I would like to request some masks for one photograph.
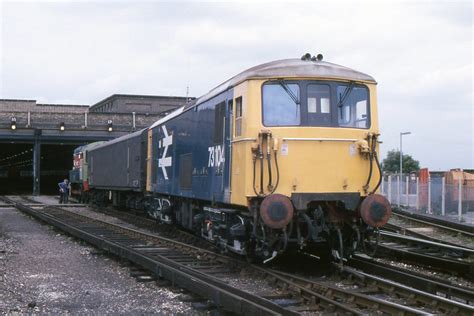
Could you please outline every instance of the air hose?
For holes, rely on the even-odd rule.
[[[257,197],[263,197],[267,195],[264,192],[263,186],[264,174],[264,164],[265,154],[263,150],[264,146],[264,138],[267,143],[266,157],[267,161],[268,173],[269,181],[267,187],[270,192],[267,194],[273,194],[276,190],[279,184],[280,179],[280,175],[277,156],[277,150],[273,149],[274,153],[274,157],[276,169],[276,182],[273,186],[273,180],[271,158],[271,153],[272,149],[270,147],[271,134],[263,134],[263,133],[259,135],[260,142],[253,152],[253,188],[254,192]],[[256,182],[256,170],[257,158],[260,162],[260,192],[257,191]]]
[[[276,169],[276,182],[274,187],[270,194],[273,194],[276,190],[279,184],[280,177],[279,170],[278,162],[277,157],[277,152],[275,149],[274,153],[274,157]]]
[[[377,183],[375,187],[370,193],[370,194],[374,194],[380,186],[383,177],[381,168],[376,149],[377,137],[376,135],[372,135],[371,138],[369,135],[368,139],[370,146],[369,158],[370,162],[370,167],[368,179],[366,185],[363,187],[368,189],[370,181],[372,176],[373,170],[373,161],[375,158],[375,162],[377,166],[379,173],[379,178]]]
[[[260,169],[260,194],[261,196],[264,195],[263,187],[264,169],[264,157],[263,152],[262,145],[259,145],[259,151]]]
[[[373,168],[373,154],[375,150],[374,145],[374,139],[369,134],[367,138],[367,139],[369,146],[369,162],[370,166],[368,178],[366,184],[365,183],[364,188],[366,191],[368,190],[370,181],[372,176]]]
[[[272,190],[272,176],[271,159],[271,155],[268,143],[268,138],[267,140],[267,160],[268,166],[269,182],[267,188],[270,190]]]
[[[254,157],[253,160],[253,189],[256,196],[260,196],[261,195],[257,192],[256,187],[256,182],[255,184],[256,176],[256,157]]]
[[[370,193],[373,194],[376,192],[380,185],[382,181],[383,177],[382,171],[378,158],[377,152],[374,152],[374,155],[379,172],[379,180],[376,186],[372,192]]]

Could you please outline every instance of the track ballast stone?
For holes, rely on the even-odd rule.
[[[130,275],[130,270],[106,256],[102,255],[94,248],[81,243],[33,220],[13,209],[1,209],[0,217],[0,314],[30,313],[115,314],[200,314],[192,308],[190,302],[184,302],[179,299],[181,294],[172,292],[169,288],[161,288],[154,282],[139,282]]]

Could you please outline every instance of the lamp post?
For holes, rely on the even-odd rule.
[[[398,185],[398,205],[400,208],[401,194],[401,185],[403,169],[402,165],[403,161],[402,144],[402,136],[411,134],[411,132],[400,132],[400,169]],[[408,192],[407,193],[408,195]]]

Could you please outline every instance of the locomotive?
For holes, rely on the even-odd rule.
[[[81,196],[97,203],[110,203],[118,207],[143,211],[163,223],[177,225],[214,243],[223,250],[267,262],[287,250],[294,249],[322,255],[329,254],[340,260],[359,248],[388,221],[391,211],[390,204],[383,196],[376,193],[381,181],[381,172],[378,158],[379,130],[377,115],[376,81],[369,75],[322,60],[322,55],[305,54],[302,58],[277,60],[250,68],[224,82],[201,97],[169,114],[147,128],[119,138],[83,149],[88,172],[79,180],[83,182]]]

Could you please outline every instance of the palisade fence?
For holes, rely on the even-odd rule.
[[[400,180],[400,175],[384,175],[381,183],[380,192],[390,201],[392,205],[400,206],[409,208],[413,212],[443,216],[464,223],[474,224],[474,187],[466,184],[462,179],[458,180],[451,184],[446,183],[446,177],[429,177],[427,183],[420,183],[419,178],[413,175],[403,174]]]

